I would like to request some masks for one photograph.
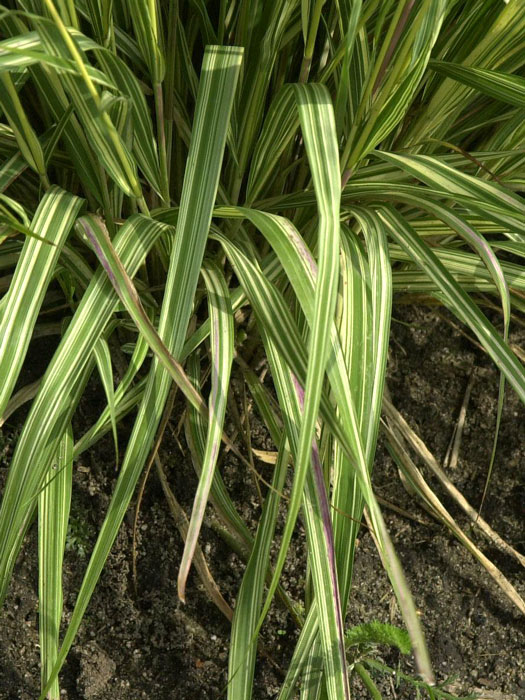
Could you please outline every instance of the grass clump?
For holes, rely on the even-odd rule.
[[[322,661],[312,692],[334,700],[350,697],[348,666],[345,614],[349,605],[356,538],[364,509],[406,624],[422,685],[440,698],[418,617],[370,480],[382,412],[388,446],[413,490],[471,551],[523,613],[525,606],[517,592],[457,526],[413,462],[414,451],[437,473],[431,457],[390,403],[385,381],[393,295],[415,304],[429,298],[447,307],[478,341],[501,373],[498,424],[506,385],[525,401],[525,372],[507,340],[513,315],[522,313],[524,284],[520,256],[524,242],[523,143],[525,8],[520,2],[435,0],[332,3],[293,0],[196,2],[10,0],[0,11],[0,262],[6,274],[0,306],[0,414],[5,417],[24,401],[33,400],[11,460],[0,511],[0,598],[3,602],[25,534],[38,512],[39,525],[42,697],[59,698],[58,677],[140,478],[154,463],[162,476],[157,450],[178,390],[186,402],[186,435],[199,482],[190,518],[180,512],[166,482],[163,486],[186,542],[177,584],[182,601],[192,561],[205,581],[209,575],[198,540],[206,505],[210,500],[229,540],[248,560],[233,616],[227,694],[230,699],[251,697],[259,631],[276,592],[285,601],[302,630],[279,698],[289,698],[316,658]],[[61,569],[67,538],[74,459],[111,430],[120,472],[65,634],[59,639],[62,606]],[[253,467],[249,436],[243,453],[224,431],[232,366],[241,374],[274,444],[272,484],[260,486],[263,507],[256,534],[242,521],[215,465],[223,442]],[[308,594],[305,612],[278,585],[299,513],[308,532]],[[23,363],[52,310],[60,343],[40,382],[14,394]],[[72,435],[71,419],[93,373],[98,374],[108,406],[84,436]],[[278,513],[284,506],[286,522],[277,559],[268,566]],[[118,444],[118,425],[132,409],[138,410],[127,445]],[[362,626],[359,633],[389,644],[401,644],[392,631]],[[481,309],[487,298],[502,312],[500,333]],[[124,336],[127,363],[116,384],[115,350]],[[355,667],[373,697],[379,697],[363,661]],[[272,392],[254,371],[263,363],[272,378]],[[232,612],[210,584],[206,589],[226,615]],[[488,526],[467,503],[460,504],[486,533]],[[281,504],[290,464],[294,473],[288,500]]]

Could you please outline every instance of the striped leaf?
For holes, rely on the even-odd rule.
[[[207,290],[211,330],[210,338],[211,354],[211,388],[208,413],[209,419],[206,443],[199,482],[195,497],[178,576],[178,596],[183,601],[185,597],[186,581],[201,527],[218,457],[226,410],[233,351],[233,341],[234,337],[233,318],[228,288],[223,275],[219,268],[208,260],[204,265],[202,271]]]
[[[121,261],[115,251],[103,222],[100,218],[92,216],[82,217],[79,221],[92,245],[116,292],[128,312],[135,322],[138,329],[186,397],[200,410],[204,410],[202,397],[195,391],[193,386],[186,376],[184,370],[171,354],[146,314],[134,285]]]
[[[522,198],[499,185],[471,176],[449,166],[437,158],[428,156],[411,156],[375,151],[382,160],[396,164],[405,171],[432,187],[444,192],[466,198],[459,201],[465,204],[476,213],[509,227],[519,235],[518,240],[522,240],[523,228],[523,220],[525,216],[525,203]]]
[[[260,135],[252,161],[248,181],[246,198],[249,203],[258,198],[269,177],[271,176],[273,168],[298,129],[299,119],[295,103],[295,95],[291,86],[284,86],[273,102],[267,116]]]
[[[18,49],[10,44],[4,47],[4,51],[19,57],[18,64],[25,67],[38,64],[50,67],[56,69],[57,74],[66,73],[78,76],[81,75],[78,67],[73,60],[46,53],[41,42],[39,40],[39,50]],[[91,81],[98,85],[112,89],[116,89],[115,84],[102,72],[86,63],[85,70]],[[11,65],[17,63],[14,61],[6,62],[3,65],[0,61],[0,73],[5,77],[6,72]]]
[[[59,255],[82,204],[82,200],[53,186],[43,197],[31,224],[31,229],[39,238],[30,237],[26,238],[5,302],[0,325],[0,372],[2,379],[0,390],[0,415],[4,411],[22,367],[37,317],[50,281],[53,276]]]
[[[97,40],[101,45],[106,46],[110,43],[114,35],[113,18],[113,0],[86,0],[86,5],[90,20]]]
[[[429,65],[436,72],[456,80],[461,83],[477,90],[486,95],[521,108],[525,107],[525,80],[519,76],[509,75],[503,72],[439,61],[431,61]]]
[[[228,695],[229,700],[251,697],[256,657],[256,646],[253,642],[263,599],[265,576],[271,546],[273,541],[280,499],[286,477],[290,453],[285,442],[279,450],[272,480],[272,487],[266,498],[253,547],[238,594],[233,617],[229,661],[229,672]]]
[[[236,507],[228,492],[219,470],[215,470],[210,489],[209,498],[218,516],[225,526],[235,539],[244,553],[249,552],[253,544],[253,538],[251,532],[238,512]],[[185,432],[193,463],[197,476],[200,480],[205,455],[207,434],[207,426],[204,416],[192,406],[188,406],[188,414],[185,423]],[[198,391],[200,388],[200,381],[201,367],[197,351],[188,358],[188,374]]]
[[[19,151],[1,164],[0,169],[0,192],[3,193],[12,183],[27,167],[27,161]]]
[[[114,443],[115,451],[115,462],[117,469],[119,462],[119,453],[117,427],[117,419],[112,367],[111,356],[110,350],[107,342],[104,338],[100,338],[94,348],[94,353],[98,370],[106,396]]]
[[[349,384],[343,358],[336,337],[333,337],[335,361],[330,360],[328,373],[343,421],[339,421],[326,397],[321,398],[321,414],[353,463],[361,467],[357,473],[362,491],[372,512],[376,531],[384,548],[385,564],[388,568],[412,637],[421,671],[430,680],[432,675],[423,637],[413,603],[408,593],[408,589],[372,491],[364,451],[359,432]],[[218,236],[252,305],[260,322],[260,332],[268,334],[275,343],[281,357],[285,359],[301,382],[306,375],[306,353],[297,328],[284,301],[252,263],[224,238]],[[297,286],[296,291],[302,294],[303,310],[313,316],[312,293],[307,294],[305,286]],[[306,281],[313,273],[312,260],[304,255],[305,249],[303,244],[300,257],[306,274]],[[378,381],[379,396],[382,389],[382,382]],[[290,274],[290,279],[297,279],[297,275]],[[275,568],[278,573],[282,559]],[[388,319],[388,313],[383,317]]]
[[[73,458],[73,442],[72,429],[68,428],[61,439],[48,474],[49,485],[41,493],[38,498],[39,538],[39,629],[41,664],[41,685],[44,687],[55,663],[59,647],[59,634],[62,616],[63,599],[62,584],[62,568],[71,499]],[[48,693],[48,700],[60,700],[59,680],[55,679]]]
[[[159,45],[160,41],[158,26],[159,22],[158,18],[159,10],[157,0],[128,0],[127,4],[141,53],[150,73],[151,79],[154,84],[161,83],[164,77],[165,67],[163,56]]]
[[[0,92],[0,106],[3,110],[13,130],[19,149],[31,168],[41,176],[43,182],[47,187],[49,185],[47,178],[43,152],[38,138],[30,124],[24,109],[21,103],[11,77],[8,73],[1,73],[0,80],[3,88]]]

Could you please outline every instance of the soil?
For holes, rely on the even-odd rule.
[[[137,592],[132,582],[132,511],[125,520],[61,676],[63,700],[214,699],[225,696],[229,623],[207,598],[196,575],[191,573],[185,606],[176,599],[176,576],[183,545],[155,473],[151,474],[140,513]],[[379,496],[406,511],[419,522],[384,507],[385,518],[420,612],[438,681],[455,676],[449,687],[459,694],[475,691],[488,700],[525,700],[525,621],[471,555],[405,491],[392,461],[381,441],[373,476]],[[475,508],[479,505],[490,457],[496,414],[498,376],[487,357],[433,309],[400,307],[395,308],[389,369],[389,386],[394,403],[440,461],[444,458],[472,369],[475,373],[457,467],[448,474]],[[39,671],[36,546],[36,531],[33,525],[20,558],[0,622],[0,700],[33,700],[38,697]],[[108,437],[79,459],[75,469],[71,525],[65,559],[65,626],[69,620],[84,570],[116,478],[112,440]],[[507,389],[497,457],[483,516],[510,545],[525,554],[523,522],[525,446],[525,410],[511,389]],[[353,592],[346,624],[350,625],[377,620],[401,625],[399,612],[369,533],[363,525],[359,538]],[[253,698],[259,700],[276,697],[298,633],[289,617],[276,603],[263,633],[264,646],[270,652],[258,662]],[[200,537],[211,572],[229,604],[233,606],[245,565],[206,524]],[[160,451],[168,479],[180,503],[189,510],[196,483],[189,456],[168,434]],[[220,468],[243,517],[253,527],[260,513],[253,481],[235,457],[227,454]],[[518,564],[469,530],[471,536],[525,597],[525,580]],[[299,599],[304,568],[304,533],[299,529],[283,583]],[[102,397],[94,379],[75,418],[75,434],[80,436],[101,408]],[[21,409],[4,427],[2,435],[2,482],[25,410]],[[416,690],[387,676],[377,681],[384,699],[415,699]],[[412,660],[378,646],[377,657],[407,673],[413,672]],[[468,529],[468,521],[425,471],[425,476],[461,527]],[[47,345],[20,380],[23,385],[39,376],[51,348]],[[251,416],[254,447],[268,448],[267,438],[255,415]],[[353,699],[362,700],[368,697],[360,683],[353,679]],[[525,331],[517,327],[511,340],[525,348]],[[132,416],[120,434],[124,446]],[[267,478],[271,473],[269,465],[257,465]]]

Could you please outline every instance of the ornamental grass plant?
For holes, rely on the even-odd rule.
[[[457,524],[424,478],[431,472],[493,544],[524,565],[524,557],[498,536],[457,489],[390,400],[386,380],[392,301],[398,293],[411,305],[432,302],[446,307],[478,342],[500,371],[498,425],[506,390],[525,400],[525,370],[509,341],[509,327],[524,313],[525,188],[525,5],[519,0],[249,0],[9,0],[0,10],[0,414],[4,422],[22,403],[31,402],[9,468],[0,508],[0,600],[4,602],[27,531],[38,520],[41,698],[60,698],[59,676],[125,515],[143,477],[154,464],[163,473],[157,450],[177,393],[184,401],[185,440],[199,481],[183,532],[185,544],[178,576],[179,598],[185,600],[190,566],[207,578],[199,537],[207,504],[247,563],[233,613],[226,696],[231,700],[251,698],[260,629],[274,598],[287,607],[301,631],[279,697],[350,699],[350,677],[358,675],[373,699],[381,697],[374,680],[381,664],[368,654],[351,655],[355,645],[380,642],[413,651],[417,670],[416,688],[431,698],[453,697],[436,686],[422,626],[373,488],[373,464],[380,430],[413,495],[462,542],[523,614],[525,603],[512,585]],[[67,626],[62,625],[62,570],[76,458],[110,432],[119,474]],[[216,466],[221,449],[232,449],[247,471],[255,458],[247,436],[237,441],[225,431],[231,374],[240,375],[273,444],[271,483],[259,483],[264,505],[255,532],[243,520]],[[347,629],[356,539],[365,514],[406,624],[406,633],[364,620],[361,627]],[[294,601],[278,584],[299,517],[307,532],[308,596]],[[18,381],[35,337],[51,329],[61,340],[41,380],[25,388]],[[81,435],[73,434],[72,419],[92,375],[97,377],[107,403],[98,420]],[[270,557],[279,512],[286,517],[277,555]],[[133,428],[125,445],[119,437],[119,423],[131,417]],[[210,584],[211,599],[228,615],[228,607]],[[128,358],[124,372],[116,373],[116,352]],[[487,479],[497,456],[497,429]]]

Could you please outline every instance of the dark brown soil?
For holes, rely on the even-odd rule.
[[[177,600],[176,579],[182,544],[155,474],[151,473],[140,516],[137,594],[131,576],[132,515],[125,521],[62,674],[63,699],[132,700],[140,698],[164,700],[225,697],[229,623],[207,599],[196,576],[192,573],[184,607]],[[468,553],[407,494],[383,445],[379,448],[375,473],[378,495],[418,517],[420,523],[385,509],[387,523],[408,577],[424,627],[438,680],[456,674],[455,688],[458,693],[474,691],[491,700],[525,700],[525,631],[523,618]],[[444,457],[472,368],[477,368],[457,467],[450,476],[474,506],[479,505],[489,460],[495,419],[498,377],[485,355],[431,310],[408,310],[398,307],[393,325],[389,383],[393,401],[440,461]],[[21,555],[0,624],[0,700],[33,700],[38,697],[39,671],[37,600],[36,535],[34,526]],[[112,443],[108,437],[76,464],[71,528],[65,568],[65,625],[69,618],[96,533],[104,515],[115,480]],[[507,391],[497,459],[483,517],[517,550],[525,552],[523,524],[525,445],[525,410],[511,390]],[[399,612],[368,531],[362,527],[358,549],[353,594],[347,620],[349,625],[375,620],[401,624]],[[254,699],[275,698],[297,636],[292,622],[277,605],[262,637],[271,657],[258,663]],[[212,572],[225,598],[233,607],[244,565],[207,525],[200,538]],[[168,437],[161,453],[170,482],[181,504],[189,509],[196,481],[189,459]],[[252,526],[260,514],[253,482],[243,466],[229,455],[222,466],[223,475],[244,516]],[[524,597],[525,581],[518,565],[474,533],[470,534]],[[299,531],[284,583],[299,598],[304,566],[303,535]],[[100,408],[100,395],[94,383],[76,419],[75,432],[80,435]],[[23,410],[4,427],[1,471],[3,480]],[[387,678],[377,681],[385,699],[411,699],[416,692]],[[426,472],[425,476],[462,527],[469,525],[461,513]],[[254,446],[264,446],[265,435],[253,416]],[[354,700],[368,697],[357,681],[353,681]],[[387,663],[397,663],[397,654],[378,648]],[[525,348],[525,331],[517,330],[512,340]],[[405,672],[412,670],[410,658],[401,665]],[[258,465],[268,478],[270,467]],[[23,382],[34,379],[30,371]]]

